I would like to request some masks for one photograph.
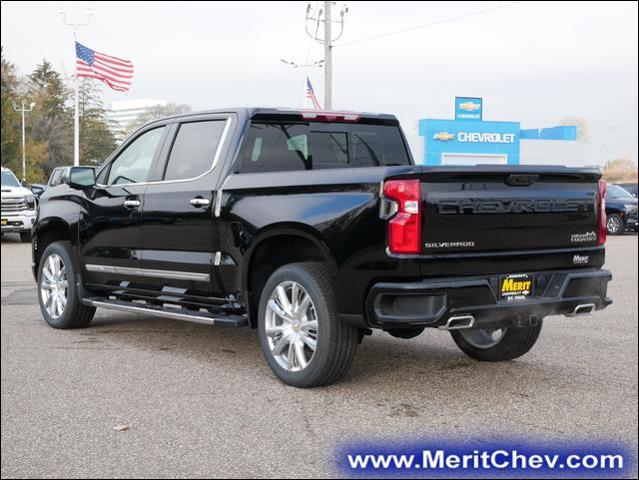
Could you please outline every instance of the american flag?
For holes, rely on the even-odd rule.
[[[314,109],[318,110],[322,108],[316,96],[309,78],[307,75],[307,80],[306,97],[311,100]]]
[[[101,80],[114,90],[122,92],[128,92],[131,85],[134,70],[132,62],[97,52],[77,42],[76,43],[77,77],[92,78]]]

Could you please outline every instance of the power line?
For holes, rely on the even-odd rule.
[[[430,23],[409,28],[402,30],[382,34],[347,42],[340,43],[333,46],[335,48],[364,42],[381,38],[400,34],[416,30],[430,27],[479,15],[512,6],[523,3],[523,1],[517,1],[482,10],[437,21]]]

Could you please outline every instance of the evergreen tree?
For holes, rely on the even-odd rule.
[[[80,156],[83,164],[90,164],[99,165],[116,149],[116,141],[113,132],[108,123],[105,115],[105,111],[101,97],[101,87],[95,82],[86,79],[81,82],[79,93],[80,119]]]
[[[20,162],[20,141],[20,114],[14,110],[14,104],[18,103],[18,94],[19,80],[16,73],[15,66],[5,58],[2,49],[1,58],[1,148],[1,158],[2,166],[9,168],[16,172]]]
[[[67,106],[71,93],[64,83],[60,74],[54,70],[48,61],[44,60],[29,77],[29,95],[36,104],[33,113],[29,115],[27,124],[33,141],[46,143],[46,158],[42,162],[41,168],[45,176],[49,175],[52,169],[58,166],[73,164],[73,132],[72,109]]]

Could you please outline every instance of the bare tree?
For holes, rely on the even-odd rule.
[[[587,123],[584,119],[577,117],[565,117],[560,120],[560,125],[565,126],[577,126],[577,140],[587,143],[590,142],[591,138]]]

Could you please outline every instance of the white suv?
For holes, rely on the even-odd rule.
[[[22,186],[11,170],[2,167],[1,172],[1,232],[3,236],[6,233],[19,233],[22,242],[30,242],[32,229],[36,216],[36,201],[32,192],[28,189]]]

